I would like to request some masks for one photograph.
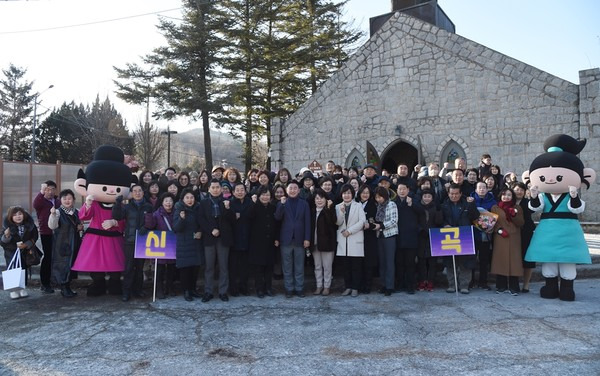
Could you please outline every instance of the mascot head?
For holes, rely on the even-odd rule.
[[[114,203],[117,196],[122,195],[128,197],[131,185],[135,180],[128,166],[124,164],[124,153],[120,148],[110,145],[102,145],[96,150],[92,161],[87,167],[85,173],[81,169],[78,174],[78,179],[74,182],[75,189],[80,195],[84,196],[93,195],[94,200],[103,203]]]
[[[569,186],[580,188],[583,182],[587,188],[596,180],[596,174],[594,170],[590,168],[585,168],[582,162],[577,156],[586,145],[586,140],[577,140],[570,136],[563,134],[550,136],[544,143],[544,149],[546,153],[540,155],[534,159],[530,166],[529,170],[524,172],[522,176],[524,182],[530,182],[532,186],[537,186],[540,192],[552,194],[560,194],[569,192]]]

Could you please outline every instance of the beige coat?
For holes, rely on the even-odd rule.
[[[341,208],[345,203],[336,204],[336,213],[338,229],[337,230],[337,256],[364,257],[364,224],[367,222],[365,214],[361,204],[353,200],[351,203],[348,221],[346,224],[345,215],[341,210]],[[342,234],[343,230],[347,230],[352,234],[346,238]]]
[[[520,229],[524,223],[524,219],[521,207],[518,205],[514,206],[517,211],[516,216],[512,218],[512,222],[508,222],[505,211],[495,204],[491,209],[492,213],[498,214],[498,219],[494,228],[491,273],[504,276],[523,276],[523,271],[521,245],[521,233]],[[504,238],[496,232],[501,228],[509,233],[509,238]]]

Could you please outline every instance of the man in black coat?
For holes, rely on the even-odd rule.
[[[206,262],[205,271],[205,293],[201,302],[208,302],[213,298],[214,274],[215,263],[218,259],[219,273],[219,281],[218,290],[219,296],[222,301],[229,301],[227,293],[229,286],[229,282],[228,263],[230,247],[233,246],[233,233],[232,226],[235,218],[233,213],[230,209],[230,202],[223,199],[221,195],[221,185],[218,179],[213,178],[210,183],[208,198],[200,201],[200,221],[205,249],[205,258]]]
[[[416,270],[415,260],[418,246],[419,220],[421,214],[424,210],[419,201],[415,197],[406,183],[398,182],[397,197],[395,201],[398,211],[398,232],[396,255],[396,271],[397,289],[402,289],[406,290],[408,294],[414,294],[416,282],[415,274]]]
[[[470,226],[479,216],[479,212],[476,207],[472,197],[465,198],[461,193],[461,187],[456,184],[451,184],[448,193],[448,198],[441,206],[444,227],[449,227]],[[458,286],[455,286],[454,279],[454,271],[451,257],[447,257],[445,261],[449,286],[447,292],[451,293],[457,290],[464,294],[469,294],[468,288],[473,268],[476,266],[476,255],[463,256],[455,257]]]
[[[237,296],[240,294],[247,296],[248,294],[249,263],[248,256],[250,232],[250,225],[249,212],[253,205],[252,199],[247,197],[245,185],[240,182],[234,183],[232,188],[234,197],[231,201],[231,209],[235,215],[235,220],[233,228],[234,244],[231,250],[230,259],[231,270],[230,281],[230,291],[232,296]]]

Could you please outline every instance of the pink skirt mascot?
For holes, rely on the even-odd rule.
[[[81,169],[74,185],[77,192],[87,198],[78,215],[82,221],[90,221],[90,225],[84,236],[79,253],[72,269],[83,272],[89,272],[93,282],[87,292],[87,296],[98,296],[103,295],[108,291],[104,274],[109,273],[108,293],[117,295],[121,295],[120,274],[125,269],[125,259],[123,249],[123,233],[125,222],[112,219],[112,207],[118,195],[128,196],[133,177],[129,169],[124,163],[124,155],[121,149],[108,145],[102,145],[95,152],[93,161],[87,166],[85,174]]]

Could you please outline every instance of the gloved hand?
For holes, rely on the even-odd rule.
[[[508,232],[505,230],[501,228],[497,231],[498,234],[504,238],[508,238],[509,236]]]

